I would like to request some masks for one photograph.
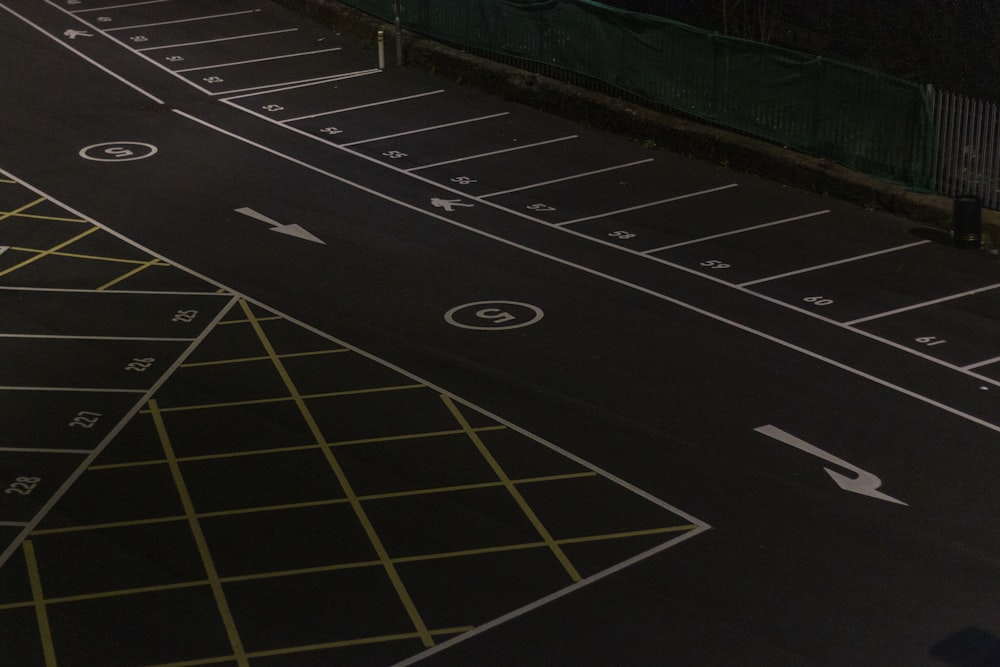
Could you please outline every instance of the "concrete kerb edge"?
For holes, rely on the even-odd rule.
[[[953,200],[948,196],[915,192],[847,168],[832,161],[803,154],[767,142],[646,107],[482,58],[403,31],[404,61],[496,95],[667,150],[716,163],[769,180],[898,215],[915,222],[947,230],[951,229]],[[274,0],[278,3],[317,20],[373,48],[378,30],[385,31],[389,64],[394,63],[394,26],[334,0]],[[1000,247],[1000,211],[983,210],[983,240],[986,247]]]

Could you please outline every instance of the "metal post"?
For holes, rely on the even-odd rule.
[[[385,70],[385,59],[384,36],[384,30],[378,30],[377,33],[378,55],[378,70]]]
[[[401,26],[400,7],[400,0],[394,0],[393,5],[394,11],[395,35],[396,57],[396,64],[401,67],[403,63]]]

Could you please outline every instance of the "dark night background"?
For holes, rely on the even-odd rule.
[[[883,71],[917,83],[930,83],[935,88],[1000,103],[1000,0],[601,0],[605,5],[661,16],[725,34],[752,39],[832,58]]]

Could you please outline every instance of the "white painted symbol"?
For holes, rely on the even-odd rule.
[[[881,480],[873,474],[863,470],[839,458],[772,425],[766,425],[754,429],[755,431],[854,473],[857,476],[853,478],[828,468],[823,468],[837,485],[844,490],[884,501],[906,506],[909,504],[876,490],[881,486]]]
[[[236,212],[256,220],[264,222],[272,226],[270,230],[279,233],[320,244],[325,245],[325,242],[315,236],[297,224],[283,224],[264,215],[248,207],[233,209]]]
[[[71,40],[75,39],[78,37],[93,37],[93,35],[87,31],[81,30],[68,29],[63,32],[64,36]]]
[[[85,159],[96,161],[113,162],[119,162],[137,160],[150,157],[156,153],[158,149],[150,144],[138,142],[108,142],[89,146],[79,150],[79,155]]]
[[[506,301],[480,301],[457,306],[449,310],[444,317],[445,321],[452,325],[460,328],[476,330],[508,330],[532,325],[542,319],[543,311],[536,306],[522,302]]]
[[[443,208],[447,212],[453,212],[456,207],[472,207],[475,205],[470,203],[465,203],[458,199],[448,199],[432,198],[430,201],[433,207]]]

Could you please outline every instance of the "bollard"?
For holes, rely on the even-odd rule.
[[[954,246],[958,248],[972,248],[977,249],[981,247],[981,199],[975,195],[960,195],[955,198],[953,208],[953,224],[952,235]]]
[[[378,57],[378,70],[385,70],[385,57],[384,34],[384,30],[378,30],[377,33]]]

